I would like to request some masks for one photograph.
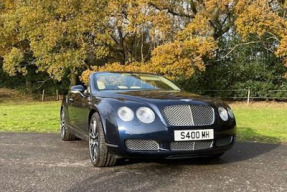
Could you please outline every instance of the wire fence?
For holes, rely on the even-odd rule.
[[[47,92],[44,88],[43,90],[41,90],[37,92],[32,94],[33,98],[40,101],[58,101],[62,100],[63,97],[64,96],[60,94],[58,90],[52,91],[54,92],[48,91]]]
[[[249,89],[236,89],[232,90],[195,90],[191,92],[196,93],[202,95],[206,95],[212,97],[217,98],[228,101],[245,101],[248,103],[251,101],[287,101],[287,90],[267,90],[257,91]],[[39,100],[44,101],[49,101],[54,100],[58,101],[62,99],[62,95],[61,94],[60,95],[58,90],[55,90],[54,93],[46,93],[45,90],[41,90],[36,96]]]
[[[223,100],[231,100],[240,101],[245,100],[249,103],[251,101],[264,101],[262,100],[271,101],[287,101],[287,90],[260,90],[242,89],[238,89],[234,90],[196,90],[195,92],[199,94],[206,95],[213,97],[219,98]]]

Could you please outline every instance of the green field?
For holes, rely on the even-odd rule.
[[[60,102],[29,102],[21,104],[8,102],[9,103],[0,103],[0,131],[15,132],[57,132],[59,129],[59,114]]]
[[[235,115],[236,115],[238,131],[238,136],[240,140],[246,140],[262,142],[277,143],[287,143],[287,103],[265,103],[253,104],[249,106],[242,104],[233,104],[231,105],[234,110]]]
[[[287,143],[287,104],[270,103],[268,104],[252,104],[248,106],[244,103],[231,104],[237,119],[238,129],[238,136],[239,140],[244,140],[275,143]],[[29,102],[25,103],[3,102],[0,105],[0,131],[11,132],[57,132],[59,129],[59,112],[60,102]]]

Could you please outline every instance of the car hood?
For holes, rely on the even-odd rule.
[[[172,102],[176,101],[191,102],[197,102],[212,103],[216,104],[219,103],[221,104],[223,102],[208,97],[182,91],[169,91],[151,90],[153,91],[148,90],[148,91],[116,91],[110,92],[112,91],[106,91],[102,92],[97,96],[112,98],[120,100],[127,100],[141,102],[150,102],[154,103],[161,102]]]

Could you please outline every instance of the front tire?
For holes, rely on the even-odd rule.
[[[75,140],[76,137],[72,134],[70,133],[66,124],[65,113],[63,108],[61,111],[61,117],[60,115],[61,120],[60,127],[60,134],[61,140],[66,141],[70,141]]]
[[[93,166],[98,167],[105,167],[114,166],[116,163],[116,158],[111,154],[109,152],[106,145],[105,137],[102,124],[98,113],[94,113],[91,118],[90,120],[89,133],[89,149],[91,162]]]

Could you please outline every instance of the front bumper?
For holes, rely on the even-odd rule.
[[[223,153],[228,150],[234,145],[236,138],[236,124],[235,119],[227,122],[220,121],[218,117],[213,125],[205,126],[184,127],[168,126],[162,123],[164,121],[157,119],[151,124],[144,124],[139,122],[135,120],[131,122],[127,123],[121,122],[120,120],[114,124],[108,124],[113,127],[106,126],[111,130],[114,130],[113,134],[108,134],[107,141],[108,145],[108,150],[113,154],[118,157],[131,158],[187,158],[207,156],[219,154]],[[174,130],[203,130],[206,129],[214,129],[214,140],[207,140],[211,143],[210,147],[190,149],[188,150],[173,150],[171,146],[174,141]],[[150,140],[154,141],[158,143],[158,148],[151,150],[131,150],[131,148],[127,147],[126,142],[129,140]],[[183,143],[188,141],[179,141]],[[112,133],[110,130],[108,133]]]
[[[232,148],[236,140],[236,136],[234,135],[228,135],[230,136],[225,136],[220,138],[216,138],[212,140],[212,144],[209,148],[193,150],[179,150],[175,151],[171,149],[170,144],[172,142],[162,141],[158,141],[159,145],[159,149],[150,151],[148,150],[140,151],[142,150],[131,150],[124,146],[108,145],[108,150],[117,157],[120,158],[163,158],[170,159],[193,158],[209,156],[210,156],[223,153]],[[186,141],[181,141],[184,142]]]

